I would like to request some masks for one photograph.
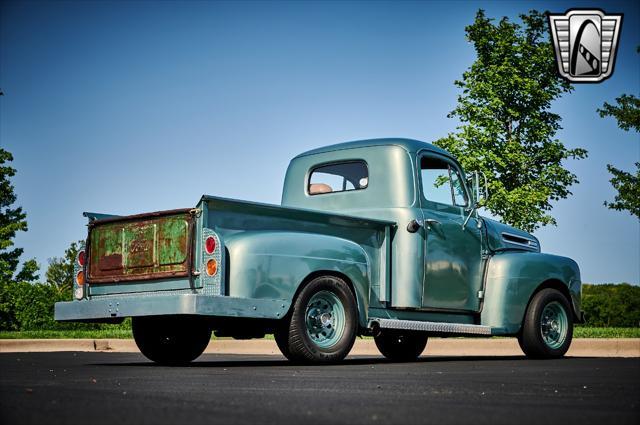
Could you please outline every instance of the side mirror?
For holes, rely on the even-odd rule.
[[[482,172],[474,171],[467,178],[467,185],[471,192],[472,200],[468,215],[462,225],[462,229],[464,230],[474,211],[483,206],[488,198],[488,188],[486,175]],[[478,220],[478,228],[482,223]]]

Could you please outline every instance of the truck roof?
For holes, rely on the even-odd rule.
[[[450,153],[432,144],[413,139],[403,138],[379,138],[377,139],[369,139],[346,142],[322,147],[304,152],[296,156],[296,158],[315,154],[341,150],[377,146],[399,146],[410,152],[416,152],[420,150],[428,150],[449,156],[451,156]]]

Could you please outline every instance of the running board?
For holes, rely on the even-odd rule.
[[[434,333],[455,334],[484,335],[491,336],[491,327],[480,325],[435,322],[428,322],[407,320],[376,318],[370,318],[368,324],[368,328],[378,327],[382,329],[397,329],[428,332]]]

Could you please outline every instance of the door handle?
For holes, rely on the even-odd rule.
[[[413,219],[408,223],[407,227],[407,231],[411,233],[414,233],[418,231],[421,226],[426,225],[426,228],[429,229],[431,225],[437,224],[441,224],[441,222],[435,219],[427,219],[423,221],[421,220]]]
[[[410,233],[414,233],[418,231],[419,229],[423,224],[424,223],[420,220],[414,219],[410,221],[407,226],[407,231]]]

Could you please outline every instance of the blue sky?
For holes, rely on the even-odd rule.
[[[290,158],[303,151],[328,144],[357,139],[398,136],[433,141],[456,129],[456,122],[445,115],[454,107],[458,92],[453,83],[474,60],[474,51],[464,36],[464,27],[472,22],[477,8],[485,8],[489,17],[514,17],[531,9],[562,12],[571,7],[597,7],[625,14],[614,76],[602,84],[576,86],[576,90],[555,103],[553,110],[564,117],[558,137],[569,147],[586,147],[590,158],[566,164],[581,179],[570,198],[557,202],[553,211],[559,225],[536,231],[544,251],[572,257],[579,262],[585,282],[640,282],[640,223],[629,214],[608,210],[601,203],[614,197],[605,164],[629,170],[640,157],[639,135],[618,130],[614,119],[600,119],[595,109],[623,93],[640,94],[640,56],[634,52],[640,41],[640,8],[637,2],[359,2],[43,2],[2,2],[0,22],[0,86],[6,95],[0,98],[0,145],[14,154],[18,173],[14,180],[19,203],[28,214],[29,232],[18,235],[16,245],[25,248],[24,259],[35,257],[45,269],[48,258],[61,255],[70,242],[86,237],[82,210],[123,214],[193,206],[203,193],[279,204],[283,177]]]

